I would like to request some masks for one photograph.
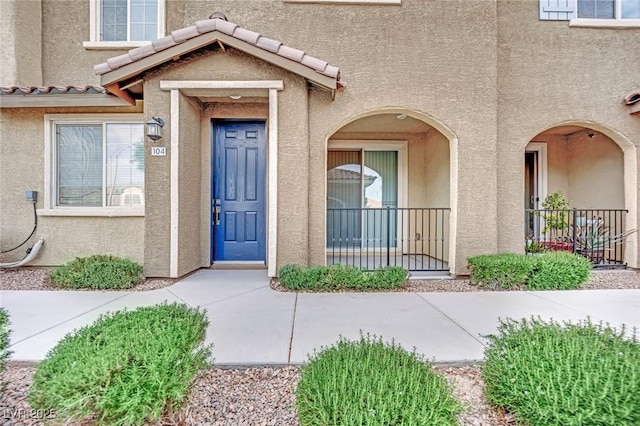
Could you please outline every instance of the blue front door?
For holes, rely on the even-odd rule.
[[[264,261],[266,257],[265,242],[265,186],[266,164],[265,147],[266,143],[264,122],[225,121],[214,123],[215,134],[214,153],[212,214],[213,234],[212,261]]]

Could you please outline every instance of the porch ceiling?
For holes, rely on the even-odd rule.
[[[559,126],[549,129],[538,134],[538,136],[560,135],[565,136],[572,134],[585,129],[585,127],[580,126],[568,125],[563,126]]]
[[[372,132],[379,133],[384,132],[401,133],[427,132],[433,128],[422,121],[408,116],[403,119],[398,119],[398,114],[379,114],[362,118],[354,121],[341,128],[338,132]]]

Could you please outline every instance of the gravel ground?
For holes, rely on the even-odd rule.
[[[202,371],[194,380],[191,393],[187,402],[180,411],[167,416],[156,424],[169,425],[204,425],[227,426],[249,425],[260,426],[297,426],[294,390],[298,380],[298,367],[282,367],[284,368],[214,369]],[[465,407],[460,416],[460,424],[471,426],[509,426],[515,424],[514,419],[487,406],[482,395],[484,385],[477,365],[463,367],[436,367],[454,386],[455,395]],[[26,397],[35,370],[33,366],[10,364],[3,378],[9,383],[6,393],[0,401],[0,425],[5,426],[13,425],[21,426],[42,425],[42,416],[48,414],[50,419],[55,419],[55,413],[44,413],[32,412]],[[67,423],[74,426],[91,424],[90,421]]]
[[[483,288],[471,284],[469,279],[447,279],[443,280],[435,279],[424,280],[414,279],[410,279],[405,286],[394,291],[399,292],[467,292],[490,291],[523,291],[527,288],[521,287],[514,290],[507,290]],[[640,271],[630,270],[599,270],[593,271],[588,281],[582,288],[583,290],[606,289],[640,289]],[[271,288],[277,291],[289,292],[292,291],[279,285],[277,279],[271,280]]]
[[[192,392],[186,404],[179,412],[168,415],[158,424],[169,425],[206,425],[227,426],[246,425],[267,426],[276,425],[281,426],[298,425],[295,413],[295,396],[293,392],[298,379],[298,367],[291,366],[279,368],[213,369],[203,371],[194,379]],[[483,397],[484,385],[478,365],[458,367],[436,367],[454,386],[456,396],[466,407],[460,418],[461,425],[478,426],[510,426],[516,424],[512,417],[488,406]],[[26,398],[35,367],[18,363],[10,363],[2,378],[9,386],[0,401],[0,426],[19,425],[39,425],[43,416],[51,413],[32,412]],[[51,285],[48,268],[23,268],[15,270],[0,270],[0,290],[61,290]],[[640,273],[630,270],[611,271],[595,271],[583,289],[640,289]],[[437,292],[448,291],[484,291],[470,284],[468,279],[453,280],[411,280],[401,291]],[[176,280],[158,279],[149,279],[132,289],[136,291],[152,290],[170,285]],[[280,291],[287,291],[278,286],[277,281],[272,281],[272,287]],[[92,423],[86,421],[73,423],[77,426]]]
[[[49,278],[50,268],[38,267],[27,267],[14,269],[0,269],[0,290],[37,290],[68,291],[69,289],[54,287]],[[592,273],[588,282],[584,285],[582,289],[640,289],[640,272],[633,270],[599,270]],[[411,292],[461,292],[484,291],[507,291],[505,290],[493,290],[471,285],[469,279],[427,280],[416,280],[412,279],[402,288],[396,291]],[[133,287],[130,291],[145,291],[158,289],[169,286],[176,282],[176,279],[147,278],[140,284]],[[288,292],[289,290],[280,286],[276,280],[271,280],[271,286],[274,290]],[[94,290],[79,290],[83,291],[96,291]],[[516,290],[524,290],[523,287]]]
[[[44,290],[67,291],[71,290],[76,291],[97,291],[90,289],[71,289],[55,287],[51,282],[50,277],[51,268],[41,267],[23,267],[25,268],[7,269],[0,269],[0,290]],[[158,289],[169,286],[176,282],[176,279],[148,278],[141,283],[128,290],[131,291],[145,291]],[[102,291],[114,291],[112,290],[99,290]]]

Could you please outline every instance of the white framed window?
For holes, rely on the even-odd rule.
[[[84,47],[90,49],[108,49],[121,48],[128,49],[140,46],[165,36],[165,6],[166,0],[90,0],[90,40],[83,43]]]
[[[144,126],[141,114],[127,114],[89,115],[45,115],[45,180],[44,209],[38,213],[45,215],[96,216],[136,216],[144,214],[144,185],[145,169]]]
[[[540,6],[540,20],[566,20],[570,21],[570,26],[583,27],[618,27],[623,28],[640,26],[640,0],[539,0]]]
[[[399,244],[396,236],[401,234],[401,221],[395,208],[407,207],[407,166],[408,162],[406,141],[375,141],[363,140],[333,141],[329,141],[327,153],[326,196],[327,217],[326,221],[327,235],[327,250],[334,250],[339,246],[344,248],[345,244],[352,248],[374,250],[393,241]],[[388,235],[380,230],[380,222],[387,219],[388,214],[390,230]],[[381,210],[387,207],[391,208],[390,212]]]

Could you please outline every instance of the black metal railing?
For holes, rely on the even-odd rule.
[[[381,267],[394,265],[401,266],[411,271],[448,271],[448,244],[450,208],[404,208],[386,207],[384,208],[345,208],[327,209],[327,260],[330,265],[337,263],[351,265],[364,270],[374,270]]]
[[[574,208],[563,210],[525,210],[526,241],[524,250],[528,253],[537,253],[547,251],[566,251],[582,255],[589,259],[595,267],[617,267],[624,266],[624,246],[626,238],[637,231],[625,229],[625,216],[628,210],[604,209],[580,209]]]

